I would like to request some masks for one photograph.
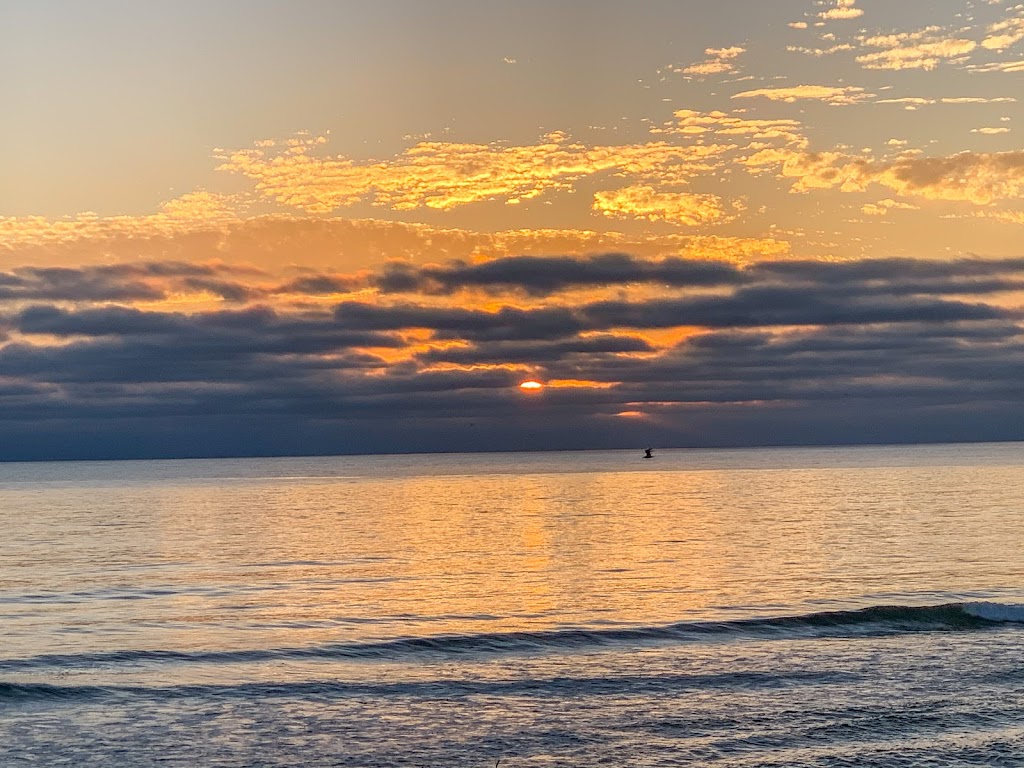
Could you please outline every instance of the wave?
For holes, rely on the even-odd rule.
[[[387,660],[426,655],[505,654],[567,651],[627,644],[681,643],[714,640],[813,638],[942,631],[976,631],[1006,624],[1024,624],[1024,605],[989,603],[954,603],[931,606],[874,606],[856,610],[818,612],[790,616],[719,621],[682,622],[663,626],[596,629],[574,629],[412,637],[370,643],[346,643],[294,648],[213,651],[129,650],[87,654],[49,655],[0,661],[0,672],[49,667],[71,667],[147,663],[254,663],[292,659],[346,659]]]
[[[145,685],[88,685],[37,683],[0,683],[0,703],[40,700],[63,701],[128,698],[173,699],[233,698],[257,700],[286,697],[317,698],[362,697],[439,697],[447,699],[481,696],[601,696],[646,695],[670,692],[717,689],[753,690],[790,685],[816,685],[853,682],[857,676],[839,671],[816,672],[796,670],[786,673],[750,672],[728,672],[701,674],[623,675],[592,677],[571,677],[531,678],[520,680],[439,680],[363,683],[321,679],[294,681],[252,682],[221,684]]]

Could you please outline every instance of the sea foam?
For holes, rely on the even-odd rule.
[[[991,622],[1008,623],[1024,623],[1024,605],[1014,604],[1006,604],[990,602],[976,602],[963,604],[962,609],[968,614]]]

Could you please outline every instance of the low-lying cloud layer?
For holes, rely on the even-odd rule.
[[[375,272],[310,274],[288,283],[255,271],[232,273],[229,267],[161,262],[73,270],[19,269],[0,275],[3,341],[0,351],[0,422],[11,439],[1,453],[5,458],[167,455],[576,447],[627,447],[643,443],[691,445],[926,439],[941,426],[949,439],[1008,437],[1024,423],[1020,383],[1024,369],[1020,300],[1024,292],[1024,259],[761,261],[744,266],[728,261],[604,254],[591,257],[515,257],[425,265],[394,262]],[[222,285],[220,308],[181,311],[168,299],[193,279]],[[528,377],[549,383],[539,394],[523,394],[517,384]]]

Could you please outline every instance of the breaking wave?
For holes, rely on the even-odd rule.
[[[381,642],[345,643],[293,648],[188,652],[171,650],[131,650],[75,655],[44,655],[20,659],[0,660],[0,672],[42,668],[149,663],[253,663],[292,659],[374,659],[387,660],[426,655],[507,654],[574,650],[631,644],[682,643],[718,640],[815,638],[944,631],[977,631],[1005,624],[1024,624],[1024,605],[989,603],[955,603],[932,606],[876,606],[855,610],[810,613],[790,616],[722,621],[682,622],[666,626],[509,632],[400,638]],[[14,692],[0,687],[0,699]]]

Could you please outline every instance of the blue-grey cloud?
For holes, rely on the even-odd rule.
[[[502,448],[609,447],[636,443],[719,444],[945,439],[1005,439],[1024,426],[1024,328],[1009,291],[1018,290],[1024,260],[893,260],[847,263],[771,262],[741,267],[700,263],[662,295],[572,303],[558,293],[571,287],[612,285],[611,264],[624,282],[634,282],[638,258],[583,259],[566,270],[562,259],[521,258],[496,271],[454,276],[444,290],[418,283],[403,297],[340,302],[328,308],[245,305],[230,310],[158,311],[128,305],[132,281],[165,278],[247,283],[228,269],[151,264],[111,271],[15,272],[21,293],[0,318],[7,339],[0,346],[0,425],[9,437],[0,458],[74,457]],[[490,309],[467,308],[439,295],[485,284],[496,293],[543,294],[546,299]],[[531,398],[516,387],[523,376],[592,382],[592,387],[551,388]],[[309,274],[291,283],[291,292],[320,291],[350,284]],[[697,329],[666,349],[644,333]],[[610,281],[589,283],[591,267]],[[274,287],[235,297],[271,296]],[[624,411],[647,414],[639,419],[616,416]]]
[[[392,262],[372,281],[382,292],[415,292],[433,294],[448,294],[464,288],[481,288],[491,291],[519,290],[531,295],[544,296],[568,289],[637,283],[650,283],[676,287],[719,286],[743,282],[744,278],[736,266],[725,262],[677,258],[641,259],[625,254],[610,253],[581,258],[565,256],[551,257],[506,257],[473,264],[462,261],[453,261],[446,265],[417,267],[405,262]]]

